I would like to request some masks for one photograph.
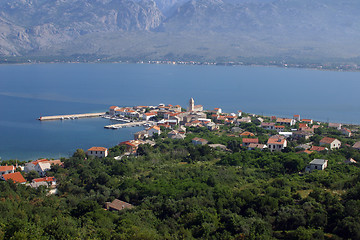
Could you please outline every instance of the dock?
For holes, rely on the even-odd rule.
[[[87,118],[98,117],[102,116],[106,114],[105,112],[100,112],[102,113],[93,113],[77,114],[63,115],[47,116],[43,116],[39,118],[37,119],[41,121],[58,120],[74,119],[83,118]]]
[[[110,125],[104,126],[104,128],[111,129],[117,129],[129,127],[144,126],[150,124],[146,121],[141,121],[137,122],[133,122],[117,124]]]

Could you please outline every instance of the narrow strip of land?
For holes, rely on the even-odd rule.
[[[77,114],[63,115],[47,116],[43,116],[39,118],[37,119],[41,121],[56,120],[62,120],[69,119],[84,118],[99,117],[106,114],[104,113],[106,112],[102,112],[98,113],[93,113]]]
[[[116,124],[104,126],[104,128],[113,129],[115,129],[129,127],[141,126],[149,123],[146,121],[140,121],[138,122],[132,122],[128,123]]]

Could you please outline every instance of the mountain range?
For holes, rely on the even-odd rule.
[[[1,0],[0,5],[0,57],[46,57],[50,58],[80,56],[113,59],[148,60],[190,60],[213,61],[239,61],[258,58],[275,59],[294,59],[300,61],[330,61],[336,59],[358,59],[360,55],[360,1],[350,0],[237,0],[56,0],[52,1],[42,0]]]

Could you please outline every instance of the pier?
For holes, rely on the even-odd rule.
[[[58,120],[74,119],[81,118],[87,118],[98,117],[102,116],[106,114],[105,112],[100,112],[102,113],[92,113],[78,114],[62,115],[48,116],[44,116],[37,119],[41,121]]]
[[[133,122],[118,124],[116,124],[104,126],[104,128],[111,129],[117,129],[129,127],[143,126],[150,125],[149,122],[145,121],[141,121],[139,122]]]

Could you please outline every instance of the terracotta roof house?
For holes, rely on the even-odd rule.
[[[320,140],[320,146],[326,145],[330,145],[330,149],[340,148],[341,146],[341,142],[338,140],[334,138],[324,137],[324,138]]]
[[[315,135],[313,133],[306,131],[297,131],[293,132],[293,137],[296,139],[305,138],[307,141],[311,136]]]
[[[339,130],[340,130],[342,125],[339,123],[329,123],[328,126],[329,127],[335,128]]]
[[[342,134],[348,137],[351,137],[352,133],[349,129],[345,128],[343,128],[340,130],[342,133]]]
[[[257,149],[263,150],[263,149],[267,148],[267,145],[263,144],[255,143],[250,143],[248,146],[248,150],[252,150]]]
[[[192,139],[192,143],[195,145],[205,145],[209,142],[205,139],[199,138],[196,137]]]
[[[281,132],[285,131],[285,126],[278,125],[274,125],[276,126],[274,127],[277,132]]]
[[[262,122],[260,126],[265,129],[268,130],[274,130],[275,128],[275,123],[271,122]]]
[[[103,157],[107,157],[108,155],[108,149],[104,147],[93,147],[89,149],[88,149],[86,153],[89,156],[93,156],[101,158]]]
[[[308,126],[308,124],[306,123],[299,123],[299,129],[303,128],[307,128]]]
[[[250,145],[252,143],[258,144],[259,143],[258,138],[243,138],[242,141],[242,146],[246,147]]]
[[[154,134],[156,134],[160,135],[161,133],[160,127],[156,126],[152,126],[154,127],[151,127],[147,129],[146,129],[148,133],[148,134],[151,138]]]
[[[2,176],[5,181],[7,181],[11,180],[16,183],[18,183],[25,184],[26,182],[25,178],[24,178],[20,172],[15,172],[13,173],[5,174]]]
[[[326,150],[326,148],[325,147],[317,146],[312,146],[310,149],[310,151],[315,151],[320,152]]]
[[[280,151],[286,147],[287,147],[287,141],[284,137],[277,135],[273,135],[275,136],[270,137],[267,142],[267,145],[271,152],[272,151]]]
[[[256,135],[250,132],[246,131],[242,133],[241,132],[240,136],[254,136]]]
[[[302,119],[301,121],[305,123],[312,124],[313,124],[313,120],[311,119]]]
[[[297,121],[300,121],[300,115],[293,115],[293,119]]]
[[[314,152],[307,149],[305,149],[305,150],[297,152],[298,153],[303,153],[310,154]]]
[[[251,121],[251,117],[243,117],[240,119],[236,119],[236,122],[239,123],[250,123]]]
[[[0,166],[0,177],[4,174],[14,173],[15,171],[15,167],[11,165],[12,166]]]
[[[106,207],[107,210],[114,211],[120,211],[124,209],[129,209],[133,208],[133,205],[129,203],[116,199],[111,202],[107,202],[105,203]]]
[[[37,171],[38,172],[40,176],[45,176],[46,172],[50,170],[51,168],[51,164],[47,162],[42,162],[38,163],[35,167],[35,171]]]
[[[62,160],[54,160],[42,159],[38,159],[40,160],[33,161],[25,164],[24,171],[27,173],[31,171],[39,171],[39,167],[38,164],[41,163],[49,163],[51,167],[52,166],[54,165],[63,166],[63,162],[60,161]]]
[[[126,149],[125,151],[127,152],[134,153],[132,154],[136,153],[137,150],[139,145],[142,143],[140,140],[128,140],[130,141],[126,141],[119,143],[120,146],[123,145],[127,148]]]
[[[111,106],[109,109],[109,114],[111,115],[115,115],[115,111],[120,108],[117,106]]]
[[[48,186],[55,187],[56,185],[56,181],[55,177],[46,177],[42,178],[39,178],[33,179],[31,183],[30,182],[30,187],[35,188],[39,187],[40,186],[50,187]]]
[[[294,119],[282,118],[277,118],[276,121],[276,123],[283,125],[287,125],[291,126],[295,124],[295,120]]]

